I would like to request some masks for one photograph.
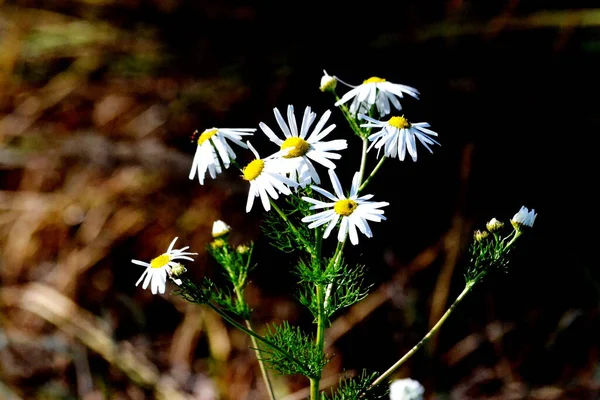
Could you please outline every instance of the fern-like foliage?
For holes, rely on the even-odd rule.
[[[301,331],[299,327],[291,327],[287,321],[278,326],[272,325],[265,336],[266,339],[284,352],[280,352],[271,348],[260,348],[261,359],[274,370],[282,374],[288,375],[295,374],[301,374],[307,377],[316,379],[320,378],[322,370],[329,360],[319,349],[312,338]]]
[[[337,311],[350,306],[362,300],[367,296],[372,284],[367,285],[364,281],[365,266],[362,265],[351,268],[342,260],[336,262],[330,259],[319,263],[314,262],[311,266],[301,260],[297,266],[295,272],[300,279],[297,295],[298,301],[303,305],[308,308],[316,319],[319,311],[319,305],[318,300],[314,294],[316,284],[326,287],[326,296],[324,306],[324,315],[326,319],[330,319]]]
[[[512,248],[507,248],[505,240],[501,240],[495,235],[492,237],[487,237],[480,240],[475,240],[471,245],[469,249],[470,262],[465,272],[465,278],[466,282],[472,281],[480,274],[485,274],[493,270],[500,271],[505,271],[509,263],[509,254]]]
[[[308,224],[301,222],[302,217],[310,214],[309,208],[311,204],[303,200],[301,196],[310,196],[312,189],[308,186],[290,195],[285,197],[286,203],[282,210],[286,215],[288,222],[284,221],[276,212],[266,213],[265,223],[261,225],[261,229],[266,236],[271,239],[270,243],[279,250],[287,253],[291,253],[297,251],[305,251],[311,254],[314,250],[313,237],[314,233],[308,228]],[[295,228],[294,230],[290,226],[290,222]]]
[[[239,301],[228,289],[219,289],[215,288],[211,296],[211,300],[222,309],[228,312],[241,318],[246,320],[250,319],[250,315],[251,311],[246,302]]]
[[[178,289],[172,293],[180,296],[190,302],[198,304],[205,304],[211,301],[213,297],[215,289],[214,283],[208,278],[204,277],[199,285],[186,277],[181,277],[181,283]]]
[[[333,390],[328,394],[325,392],[321,392],[321,400],[367,400],[384,399],[388,398],[389,388],[384,385],[379,385],[369,391],[369,387],[373,381],[377,378],[378,374],[376,373],[367,373],[364,369],[360,376],[341,379],[337,388]]]
[[[364,299],[368,294],[372,284],[366,284],[364,281],[365,266],[361,265],[351,268],[343,263],[338,273],[338,278],[330,290],[330,297],[326,298],[325,307],[325,314],[326,318],[330,319],[334,313],[342,309],[350,306]]]

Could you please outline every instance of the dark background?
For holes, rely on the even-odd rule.
[[[293,298],[295,278],[290,272],[292,259],[272,248],[260,231],[263,214],[258,203],[249,215],[244,212],[247,190],[233,169],[201,186],[187,178],[195,148],[190,133],[212,127],[257,127],[261,121],[275,129],[272,109],[294,104],[299,119],[308,104],[319,115],[331,108],[335,136],[350,141],[337,170],[342,182],[348,184],[359,162],[360,147],[329,95],[318,90],[323,70],[355,85],[374,75],[419,89],[420,99],[404,98],[403,111],[410,120],[429,122],[441,141],[432,155],[420,146],[418,162],[389,160],[366,191],[387,202],[387,221],[372,225],[374,237],[348,249],[347,260],[369,266],[367,278],[374,285],[370,297],[348,312],[364,314],[344,330],[334,321],[328,343],[334,358],[324,377],[366,369],[383,371],[416,344],[460,292],[471,234],[493,217],[507,222],[523,205],[539,213],[533,230],[522,238],[507,274],[494,276],[477,287],[447,321],[437,337],[414,356],[394,377],[411,377],[425,384],[427,399],[598,399],[599,281],[595,247],[597,235],[595,141],[599,128],[600,7],[589,2],[565,1],[425,1],[350,5],[320,2],[270,4],[266,2],[106,1],[21,1],[0,3],[0,152],[1,258],[0,395],[28,398],[151,398],[169,388],[196,398],[251,399],[265,397],[248,340],[204,309],[186,304],[174,296],[154,296],[133,286],[142,271],[130,263],[131,258],[148,260],[162,252],[174,236],[200,253],[191,274],[218,276],[217,267],[205,252],[214,219],[223,219],[233,227],[233,242],[255,241],[257,266],[247,293],[258,327],[285,319],[311,330],[310,317]],[[307,383],[300,377],[275,377],[280,398],[300,398]],[[134,352],[134,372],[147,365],[154,375],[142,379],[108,355],[115,348]],[[252,142],[264,157],[274,149],[259,130]],[[95,348],[92,332],[104,332],[108,341]],[[26,296],[41,296],[39,304]]]

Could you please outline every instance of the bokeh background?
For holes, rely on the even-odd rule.
[[[534,229],[522,239],[508,273],[485,281],[472,292],[433,339],[393,376],[415,378],[425,385],[427,399],[600,399],[600,275],[597,259],[597,158],[595,145],[600,126],[600,5],[582,1],[430,1],[365,4],[160,0],[0,1],[0,399],[266,399],[249,340],[208,310],[169,295],[155,296],[134,286],[142,271],[130,259],[151,260],[174,239],[200,253],[189,273],[196,277],[221,273],[206,252],[213,221],[221,218],[233,227],[232,242],[256,242],[256,263],[247,292],[257,327],[287,320],[310,331],[311,318],[295,299],[292,260],[272,247],[261,233],[261,207],[244,213],[247,188],[233,169],[202,186],[187,179],[195,148],[189,135],[211,127],[256,127],[262,121],[275,128],[273,109],[293,104],[300,115],[307,104],[320,115],[330,108],[337,127],[332,136],[348,138],[350,145],[337,169],[342,181],[349,181],[358,164],[359,148],[329,95],[317,90],[324,70],[354,85],[373,75],[418,88],[421,99],[406,98],[402,105],[409,120],[429,122],[441,141],[432,155],[420,147],[418,162],[389,160],[367,191],[388,202],[387,221],[373,226],[374,238],[348,249],[348,261],[369,266],[370,297],[338,315],[327,332],[328,352],[334,356],[324,373],[324,386],[334,386],[341,376],[387,369],[426,333],[463,288],[462,273],[472,232],[494,216],[506,222],[523,205],[539,212]],[[301,377],[273,376],[280,400],[305,399],[307,382]],[[253,142],[263,156],[274,150],[259,130]]]

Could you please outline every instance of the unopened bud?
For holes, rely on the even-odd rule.
[[[500,221],[495,218],[492,218],[486,225],[487,228],[489,232],[493,233],[503,228],[504,227],[504,223]]]
[[[218,220],[213,223],[212,231],[212,235],[214,239],[215,238],[221,237],[227,234],[231,231],[231,227],[224,222],[220,220]]]
[[[172,267],[171,268],[171,276],[174,277],[178,277],[184,274],[187,270],[183,265],[179,263],[174,263],[176,264]]]
[[[334,77],[327,74],[325,70],[324,69],[324,74],[322,78],[321,77],[320,88],[321,92],[334,91],[337,85],[337,79]]]
[[[209,244],[212,249],[216,249],[224,247],[226,243],[223,239],[218,238]]]
[[[489,234],[487,231],[483,231],[477,230],[474,233],[474,239],[478,242],[480,242],[487,238]]]
[[[237,245],[236,251],[240,254],[245,254],[251,249],[248,246],[244,245],[239,245],[238,247]]]

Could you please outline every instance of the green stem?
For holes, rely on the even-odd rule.
[[[340,261],[343,250],[346,242],[347,236],[342,241],[337,244],[336,250],[328,265],[327,269],[338,266],[337,265]],[[326,306],[332,290],[333,286],[333,282],[327,286],[324,301],[325,306]]]
[[[362,184],[359,188],[358,190],[359,194],[367,185],[382,166],[384,161],[388,158],[384,156],[383,156],[367,178]]]
[[[449,317],[459,304],[466,296],[477,282],[483,277],[484,273],[481,273],[472,280],[473,281],[468,282],[463,290],[452,304],[440,319],[422,339],[408,352],[399,360],[387,370],[383,373],[368,387],[367,392],[369,391],[381,383],[391,375],[395,371],[399,368],[413,355],[440,329],[443,324]]]
[[[357,123],[355,118],[351,115],[346,104],[340,104],[339,108],[352,129],[359,137],[364,138],[365,134],[362,129],[361,129]],[[336,101],[340,100],[340,99],[336,94]]]
[[[511,247],[515,242],[520,235],[521,237],[522,232],[519,230],[515,230],[514,233],[514,237],[508,242],[504,248],[504,250],[505,250]]]
[[[271,400],[276,400],[276,399],[270,378],[269,377],[268,372],[264,363],[261,357],[256,338],[253,336],[251,336],[251,341],[260,367],[262,378],[268,393]],[[246,320],[246,325],[249,331],[254,331],[250,320]]]
[[[254,336],[250,336],[253,348],[257,358],[261,372],[262,378],[268,393],[271,400],[276,400],[276,398],[272,386],[268,373],[261,356],[256,337]],[[244,303],[243,290],[241,287],[235,286],[235,290],[238,301]],[[254,332],[252,324],[250,320],[246,318],[245,322],[246,326],[249,331]]]
[[[319,305],[317,317],[317,327],[316,342],[317,348],[322,355],[324,348],[324,338],[325,322],[324,295],[324,288],[322,284],[316,284],[316,292],[317,304]],[[310,378],[310,400],[318,400],[319,396],[320,376],[318,377]]]
[[[253,337],[268,347],[278,352],[279,353],[295,365],[299,366],[301,371],[308,371],[308,368],[303,364],[295,359],[290,353],[273,343],[269,340],[259,335],[236,321],[212,303],[205,303],[207,306],[217,313],[224,319],[233,326],[238,329]]]

